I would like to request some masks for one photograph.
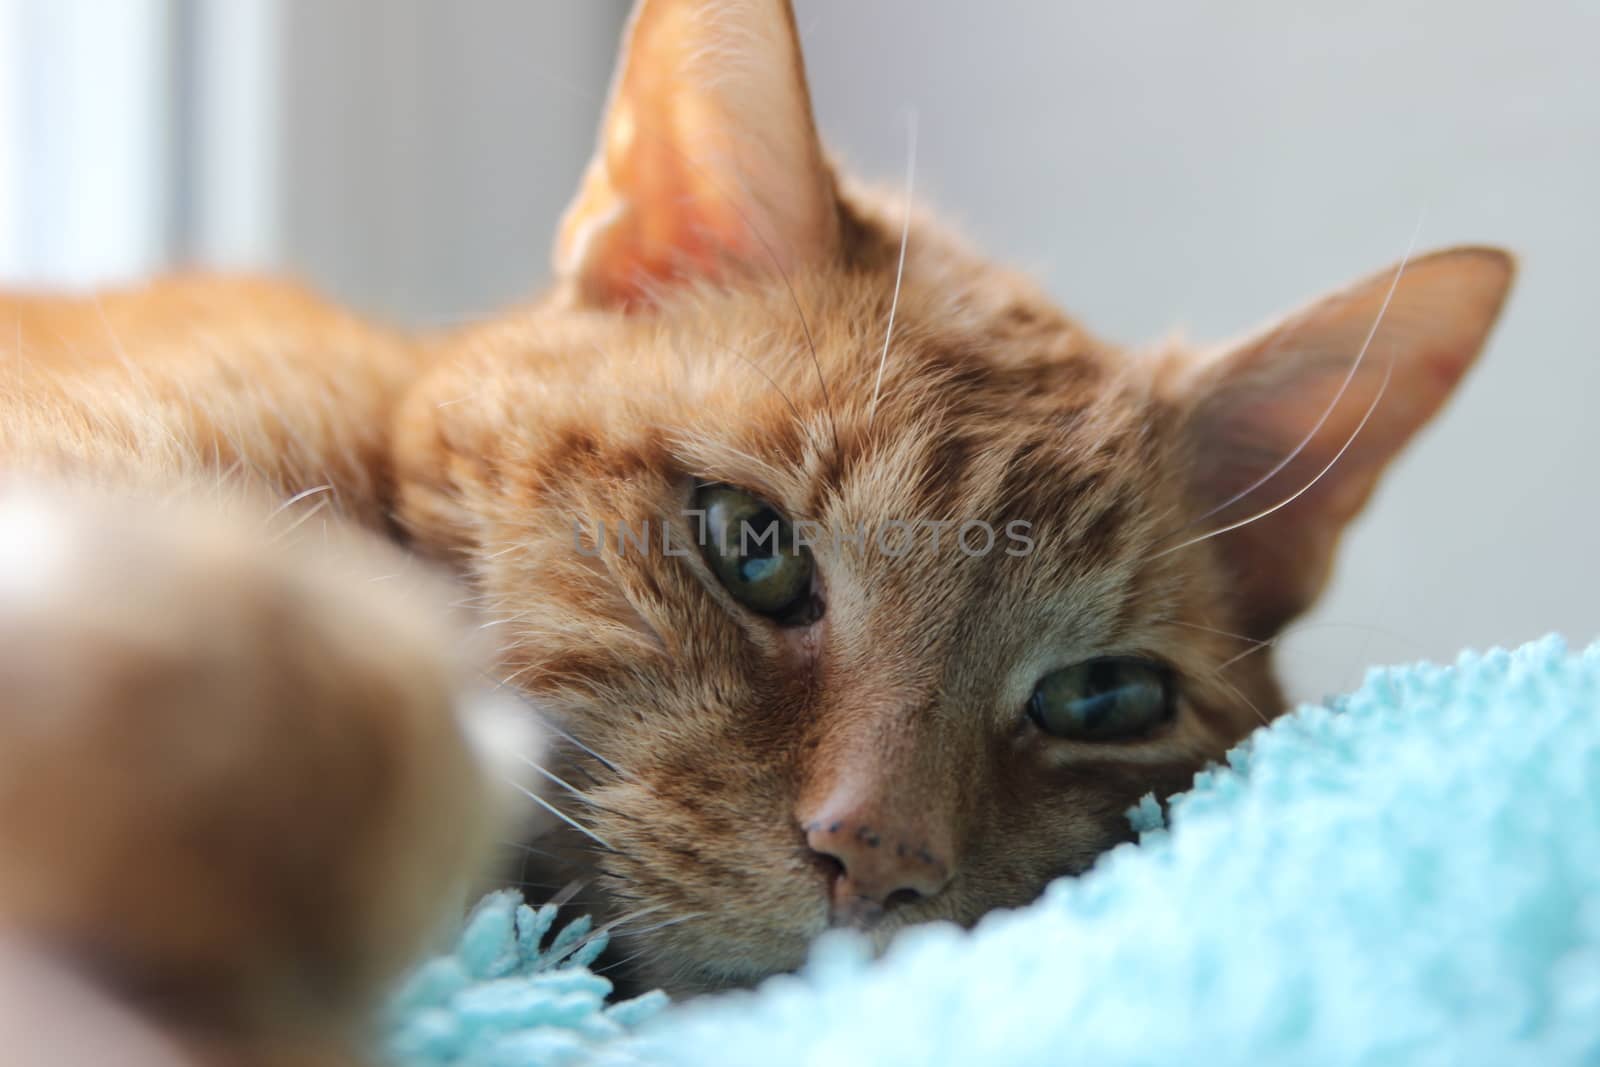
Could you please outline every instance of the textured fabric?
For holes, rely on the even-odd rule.
[[[551,937],[558,909],[548,905],[536,910],[523,903],[517,893],[506,891],[487,896],[467,920],[454,953],[433,959],[415,970],[388,1004],[386,1048],[392,1062],[410,1067],[463,1064],[491,1067],[551,1067],[580,1060],[585,1051],[617,1037],[667,1004],[659,992],[608,1006],[604,1001],[612,985],[586,968],[606,948],[606,934],[593,932],[586,916],[566,924]]]
[[[1325,707],[1305,707],[1259,731],[1163,812],[1149,799],[1129,814],[1142,839],[1113,851],[1086,876],[1056,882],[1033,907],[991,916],[969,934],[945,926],[911,929],[875,964],[847,934],[823,939],[804,973],[772,979],[760,989],[667,1008],[654,997],[604,1009],[605,984],[580,966],[600,950],[571,926],[539,953],[551,916],[492,897],[471,920],[457,955],[425,965],[396,1000],[391,1046],[397,1063],[536,1067],[579,1062],[740,1067],[1019,1064],[1600,1064],[1600,645],[1573,656],[1553,637],[1511,653],[1464,654],[1454,667],[1419,665],[1372,671],[1362,689]]]

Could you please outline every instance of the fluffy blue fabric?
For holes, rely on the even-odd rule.
[[[486,896],[467,920],[454,953],[428,961],[411,974],[388,1004],[386,1047],[391,1062],[408,1067],[440,1067],[458,1064],[480,1067],[552,1067],[581,1060],[587,1051],[613,1040],[666,1005],[666,997],[658,992],[607,1006],[611,983],[586,968],[606,948],[606,934],[593,932],[587,916],[570,922],[549,938],[557,915],[557,907],[530,908],[515,892],[505,891]]]
[[[390,1046],[396,1064],[543,1067],[568,1063],[783,1067],[787,1065],[1160,1064],[1600,1064],[1600,644],[1576,656],[1552,638],[1516,651],[1463,656],[1453,668],[1422,665],[1373,671],[1360,691],[1322,707],[1306,707],[1260,731],[1162,812],[1151,800],[1131,812],[1142,840],[1113,851],[1089,875],[1056,883],[1034,907],[991,916],[970,934],[942,926],[910,930],[875,964],[847,934],[823,939],[804,973],[772,979],[755,993],[725,995],[660,1011],[657,998],[604,1008],[605,983],[580,966],[598,950],[571,926],[540,952],[551,917],[494,896],[473,917],[455,956],[427,964],[396,999]]]

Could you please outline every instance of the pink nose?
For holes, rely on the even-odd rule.
[[[952,866],[946,849],[935,842],[917,820],[896,819],[877,805],[852,804],[848,802],[827,802],[819,813],[801,821],[809,847],[831,868],[832,880],[830,891],[835,922],[857,924],[877,919],[888,908],[938,894],[949,883]]]

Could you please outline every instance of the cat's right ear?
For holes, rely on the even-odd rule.
[[[787,0],[639,0],[624,44],[594,157],[561,224],[554,255],[556,272],[589,305],[626,308],[644,304],[676,283],[770,270],[784,272],[831,255],[838,244],[839,218],[833,182],[814,127],[795,22]]]

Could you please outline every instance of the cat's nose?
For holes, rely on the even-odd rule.
[[[950,882],[952,867],[950,850],[920,817],[902,815],[883,805],[840,792],[800,819],[807,843],[831,875],[830,894],[835,923],[857,925],[877,919],[886,909],[938,894]]]

